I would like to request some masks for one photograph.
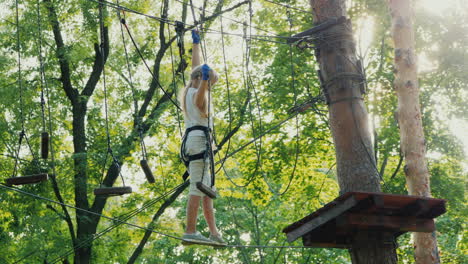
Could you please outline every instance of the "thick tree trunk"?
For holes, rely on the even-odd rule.
[[[425,158],[426,149],[419,100],[419,86],[417,76],[417,65],[414,44],[415,44],[412,18],[413,12],[410,0],[388,0],[392,21],[392,34],[395,46],[395,79],[394,83],[396,92],[398,97],[398,120],[400,129],[401,147],[401,151],[405,159],[406,164],[404,167],[409,194],[421,196],[430,197],[430,185],[429,180],[430,176]],[[424,233],[414,233],[415,261],[421,264],[440,263],[435,233],[430,234]]]
[[[75,178],[74,176],[75,203],[77,207],[87,210],[89,209],[89,205],[87,191],[87,166],[86,143],[85,121],[86,111],[86,102],[73,105],[73,133],[74,155],[74,162]],[[90,216],[85,212],[78,210],[76,212],[77,236],[77,242],[78,244],[88,239],[93,234],[89,232]],[[79,248],[75,255],[74,263],[90,263],[91,251],[91,245],[89,245]]]
[[[380,192],[380,179],[373,154],[373,146],[368,126],[368,115],[362,98],[364,78],[360,64],[356,57],[355,44],[353,40],[353,32],[349,20],[331,27],[320,32],[315,35],[316,57],[320,68],[319,72],[323,90],[329,105],[329,120],[336,151],[338,179],[341,193],[352,191]],[[397,264],[395,238],[390,235],[383,235],[377,231],[359,231],[354,237],[350,238],[351,246],[350,252],[353,263],[365,264],[370,263]],[[346,17],[345,0],[310,0],[315,24],[319,24],[334,18]]]
[[[360,64],[356,57],[351,25],[349,21],[323,31],[317,36],[316,45],[316,57],[319,64],[323,89],[328,98],[329,104],[329,119],[336,150],[338,178],[341,192],[360,191],[379,192],[380,188],[378,171],[375,165],[374,153],[368,125],[368,114],[362,98],[361,89],[365,81],[361,72]],[[331,18],[336,18],[347,15],[343,0],[310,0],[315,20],[315,24],[319,24]]]

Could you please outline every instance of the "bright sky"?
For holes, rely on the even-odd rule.
[[[466,0],[418,0],[416,4],[416,8],[423,8],[437,15],[442,15],[449,8],[459,7],[461,8],[467,4]],[[463,118],[454,118],[449,121],[449,127],[456,137],[462,141],[464,145],[464,152],[468,157],[468,116]],[[468,164],[465,164],[465,170],[468,170]],[[424,63],[428,63],[425,60]]]
[[[355,32],[355,38],[357,41],[358,49],[358,53],[365,58],[367,57],[368,50],[374,38],[374,19],[371,17],[363,17],[357,20],[357,28]],[[447,9],[462,5],[463,0],[417,0],[415,8],[419,8],[424,9],[436,15],[442,15]],[[464,144],[464,152],[468,157],[468,117],[463,118],[454,118],[448,121],[449,128],[454,135]],[[427,56],[426,54],[418,54],[418,60],[419,64],[418,66],[419,72],[430,71],[437,67]],[[437,157],[436,153],[430,153],[430,156]],[[465,170],[468,171],[468,164],[465,164]],[[369,61],[364,60],[365,66]]]

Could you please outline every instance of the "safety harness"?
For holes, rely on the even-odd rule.
[[[211,186],[211,190],[215,184],[214,158],[212,147],[212,142],[213,142],[211,134],[211,128],[204,126],[198,125],[191,127],[187,128],[185,132],[183,137],[180,151],[180,155],[182,160],[187,168],[187,169],[183,176],[182,175],[184,182],[189,175],[188,168],[191,161],[209,158],[210,162]],[[205,150],[197,154],[189,155],[186,152],[186,144],[189,133],[195,130],[199,130],[204,132],[205,138],[205,142],[206,146]],[[197,187],[203,192],[206,193],[202,186],[201,187],[204,178],[204,174],[205,168],[203,170],[201,182],[197,183]],[[207,194],[211,197],[213,195]]]

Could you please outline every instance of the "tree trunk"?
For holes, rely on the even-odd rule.
[[[425,157],[426,149],[419,100],[419,86],[417,76],[417,65],[414,44],[414,37],[411,0],[388,0],[389,7],[392,19],[392,32],[395,48],[395,79],[394,84],[398,99],[398,119],[400,130],[401,151],[405,159],[404,171],[405,171],[409,194],[427,197],[431,197],[430,190],[429,173]],[[435,263],[440,263],[435,233],[430,234],[426,233],[414,233],[414,239],[415,257],[416,263],[426,264]]]
[[[342,24],[336,25],[316,35],[316,57],[319,64],[323,90],[329,104],[329,114],[330,124],[336,151],[338,178],[341,193],[352,191],[380,192],[380,188],[378,171],[375,165],[373,147],[369,130],[367,110],[362,99],[362,86],[365,81],[355,53],[355,45],[352,35],[351,23],[347,21]],[[319,24],[331,18],[336,18],[347,15],[343,0],[310,0],[316,24]]]
[[[74,180],[75,200],[75,204],[78,208],[82,208],[89,211],[89,205],[87,191],[87,172],[86,137],[85,126],[86,106],[86,102],[83,103],[78,103],[73,105],[73,133],[74,155],[74,165],[75,175]],[[77,244],[88,239],[93,234],[88,232],[91,217],[85,212],[77,209],[76,213],[77,235]],[[90,263],[91,251],[91,245],[87,245],[78,249],[76,253],[74,262],[79,264]]]
[[[346,21],[323,30],[314,35],[316,50],[315,54],[320,68],[319,75],[329,108],[329,120],[336,151],[338,180],[341,193],[352,191],[380,192],[380,178],[375,162],[373,147],[368,126],[368,115],[362,97],[364,79],[360,63],[357,59],[355,45],[350,21]],[[396,264],[397,260],[395,238],[391,235],[384,235],[376,231],[358,231],[354,237],[350,238],[352,262],[361,264],[366,263],[373,263]],[[315,24],[320,24],[330,19],[346,17],[345,0],[310,0]]]

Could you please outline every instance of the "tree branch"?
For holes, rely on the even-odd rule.
[[[73,88],[71,81],[71,76],[69,63],[68,59],[66,55],[66,49],[64,44],[60,26],[55,8],[53,4],[50,0],[44,0],[48,11],[48,15],[53,31],[55,41],[56,45],[56,55],[59,60],[59,62],[61,73],[60,81],[62,82],[63,88],[68,98],[74,106],[78,101],[78,91]]]
[[[403,160],[403,156],[400,151],[400,156],[399,161],[397,167],[390,178],[390,180],[394,180],[393,179],[397,174],[401,167]]]
[[[74,89],[71,83],[71,78],[69,62],[66,56],[66,52],[56,11],[54,6],[50,0],[44,0],[46,7],[48,11],[48,16],[52,27],[57,50],[56,51],[56,55],[59,60],[61,75],[60,79],[63,88],[68,98],[73,105],[77,104],[78,95],[78,91]],[[74,226],[69,213],[67,209],[63,204],[65,204],[64,200],[60,192],[56,179],[56,175],[51,175],[51,180],[54,193],[56,197],[62,204],[62,209],[64,213],[63,218],[67,224],[71,238],[73,247],[76,243],[76,238],[75,233]]]
[[[189,185],[189,181],[187,181],[177,189],[161,206],[153,217],[151,222],[148,224],[147,228],[151,230],[152,230],[154,225],[159,218],[164,212],[177,198]],[[127,264],[131,264],[135,263],[137,259],[140,255],[142,253],[143,249],[153,232],[147,230],[144,235],[136,249],[135,249],[127,263]]]
[[[61,207],[64,213],[63,218],[65,222],[66,222],[71,236],[72,244],[74,247],[76,244],[76,239],[73,222],[72,223],[71,217],[65,205],[65,202],[60,192],[57,181],[56,180],[56,175],[50,175],[50,177],[55,196],[61,204]]]
[[[250,95],[249,95],[244,102],[240,112],[240,118],[238,124],[222,139],[218,145],[218,148],[221,149],[228,140],[236,133],[237,133],[240,128],[243,124],[245,119],[245,113],[250,100]]]
[[[93,69],[87,82],[81,94],[82,95],[87,97],[91,96],[96,88],[96,86],[104,69],[104,67],[108,57],[110,48],[109,41],[108,27],[104,24],[103,29],[101,43],[104,54],[102,54],[101,48],[99,44],[97,43],[94,44],[95,56],[93,65]],[[105,21],[107,14],[105,7],[101,3],[99,7],[102,11],[103,16],[102,19]]]

